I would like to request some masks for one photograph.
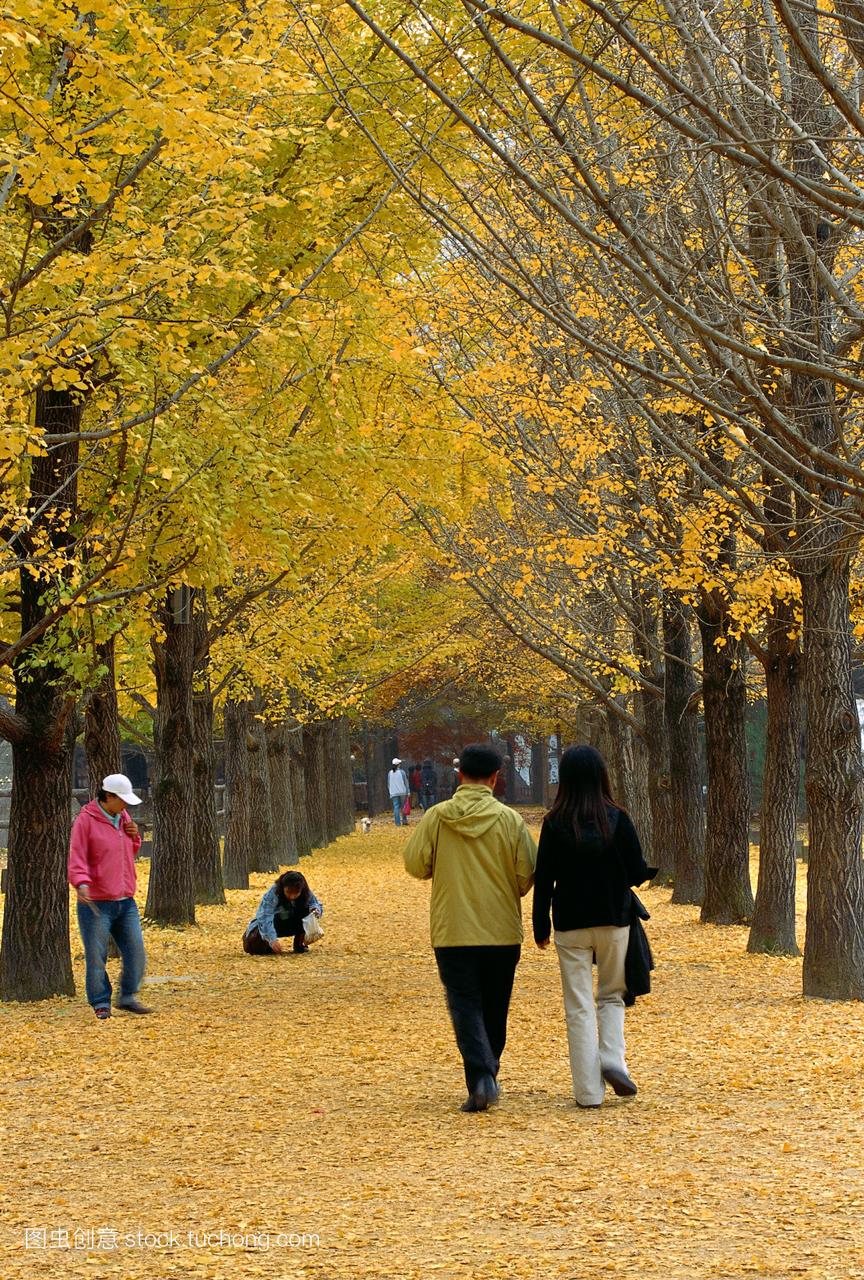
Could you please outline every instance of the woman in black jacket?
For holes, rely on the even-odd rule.
[[[542,826],[535,877],[533,908],[533,928],[536,945],[545,949],[550,941],[550,906],[562,981],[574,1095],[580,1107],[600,1107],[607,1081],[619,1096],[632,1096],[638,1092],[625,1063],[624,1024],[625,961],[631,915],[631,887],[653,877],[657,870],[646,865],[635,828],[627,814],[612,800],[607,769],[600,753],[590,746],[569,747],[560,758],[558,795]],[[598,988],[595,1006],[592,965],[595,956],[598,970]]]

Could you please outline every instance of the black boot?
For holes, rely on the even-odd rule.
[[[478,1080],[473,1091],[462,1105],[461,1110],[465,1112],[476,1112],[485,1111],[499,1100],[499,1091],[498,1086],[493,1076],[487,1074]]]

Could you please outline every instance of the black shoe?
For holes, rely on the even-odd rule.
[[[584,1104],[576,1100],[576,1105],[581,1109],[599,1109],[602,1105],[601,1103],[593,1104]]]
[[[495,1105],[499,1100],[500,1092],[496,1079],[490,1075],[482,1078],[478,1085],[478,1090],[482,1090],[486,1097],[487,1101],[487,1106]]]
[[[611,1085],[616,1095],[622,1097],[631,1097],[636,1095],[638,1091],[635,1083],[625,1071],[615,1068],[607,1068],[602,1071],[603,1079]]]
[[[94,1012],[97,1019],[104,1020],[111,1017],[111,1011],[110,1006],[99,1006],[94,1009]]]
[[[124,999],[116,1000],[116,1008],[136,1014],[148,1014],[152,1012],[150,1008],[143,1005],[135,996]]]
[[[498,1102],[499,1096],[499,1088],[493,1076],[489,1075],[480,1078],[473,1091],[460,1109],[465,1112],[476,1112],[485,1111],[491,1106]]]
[[[293,948],[294,953],[302,954],[309,952],[309,947],[306,943],[299,944],[295,942]]]

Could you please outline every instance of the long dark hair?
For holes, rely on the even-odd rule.
[[[578,839],[584,827],[593,826],[607,842],[611,839],[611,829],[607,807],[620,808],[612,797],[607,766],[601,754],[589,744],[566,748],[559,761],[559,784],[556,798],[548,816],[561,826],[573,830]]]
[[[285,889],[300,889],[299,895],[294,901],[295,906],[303,910],[304,914],[308,914],[308,909],[311,895],[311,891],[304,875],[296,871],[286,871],[279,876],[274,883],[280,894],[284,894]]]

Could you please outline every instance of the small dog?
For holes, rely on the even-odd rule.
[[[372,828],[372,822],[370,818],[365,816],[360,819],[360,825],[363,833],[368,834]]]

